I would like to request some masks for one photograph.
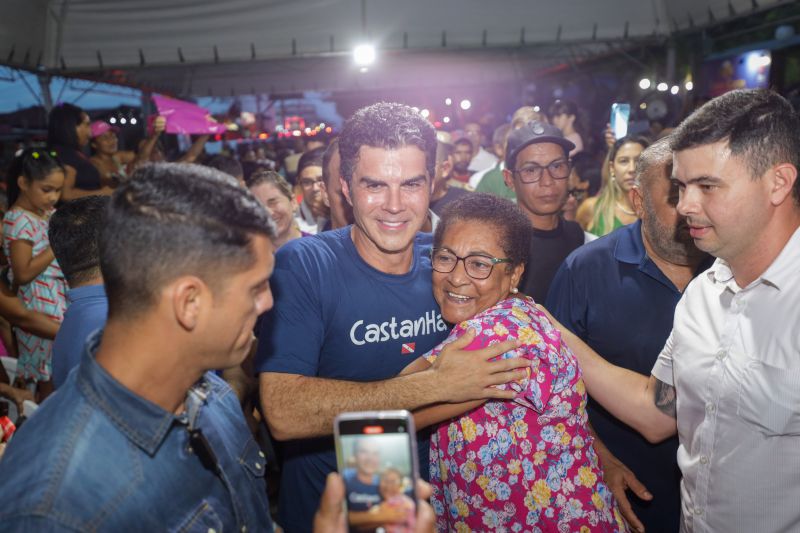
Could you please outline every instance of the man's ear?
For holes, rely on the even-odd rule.
[[[782,204],[787,198],[792,196],[795,183],[798,178],[798,171],[796,167],[789,163],[782,163],[767,171],[772,174],[770,181],[770,201],[776,206]]]
[[[442,175],[449,178],[452,172],[453,166],[452,156],[447,156],[441,163]]]
[[[524,264],[520,264],[515,266],[512,272],[511,281],[511,288],[518,288],[522,277],[524,273],[525,268]]]
[[[169,295],[172,311],[177,322],[187,331],[192,331],[197,328],[205,307],[212,305],[210,288],[197,276],[183,276],[173,281],[165,290]]]
[[[644,212],[643,197],[642,192],[639,186],[632,186],[628,192],[629,201],[633,207],[635,213],[638,218],[643,218]]]
[[[343,196],[346,199],[350,206],[354,205],[353,204],[351,197],[350,184],[342,177],[339,178]]]
[[[503,173],[504,181],[507,187],[513,191],[517,192],[514,185],[513,172],[508,169],[503,169]]]

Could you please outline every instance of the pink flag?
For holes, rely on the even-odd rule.
[[[195,104],[159,95],[153,94],[152,97],[160,115],[166,118],[166,133],[177,134],[210,134],[225,133],[227,129],[225,125],[216,122],[207,110]]]

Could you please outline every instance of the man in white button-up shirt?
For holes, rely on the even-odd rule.
[[[687,288],[676,310],[673,330],[649,378],[615,366],[600,358],[571,334],[564,332],[580,359],[589,393],[613,414],[642,433],[649,440],[658,441],[678,432],[680,442],[678,460],[682,473],[682,531],[709,532],[758,532],[797,531],[800,525],[800,332],[800,183],[797,176],[800,165],[800,119],[785,99],[769,91],[732,91],[706,104],[676,129],[670,141],[674,154],[673,178],[680,187],[679,213],[686,217],[696,246],[718,258],[710,269],[696,278]]]

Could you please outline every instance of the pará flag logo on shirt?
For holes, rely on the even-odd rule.
[[[402,346],[401,350],[401,354],[410,354],[414,353],[415,349],[415,344],[416,343],[413,342],[409,343],[403,343]]]

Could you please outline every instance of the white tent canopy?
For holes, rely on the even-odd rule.
[[[771,7],[784,2],[779,0],[455,0],[8,0],[0,5],[0,60],[10,64],[40,65],[45,70],[134,84],[183,95],[329,90],[392,87],[420,87],[437,83],[480,83],[484,80],[520,80],[525,72],[560,60],[608,51],[610,46],[626,46],[662,39],[682,29],[749,13],[756,7]],[[366,74],[353,67],[349,53],[357,43],[374,42],[380,52],[378,63]]]

